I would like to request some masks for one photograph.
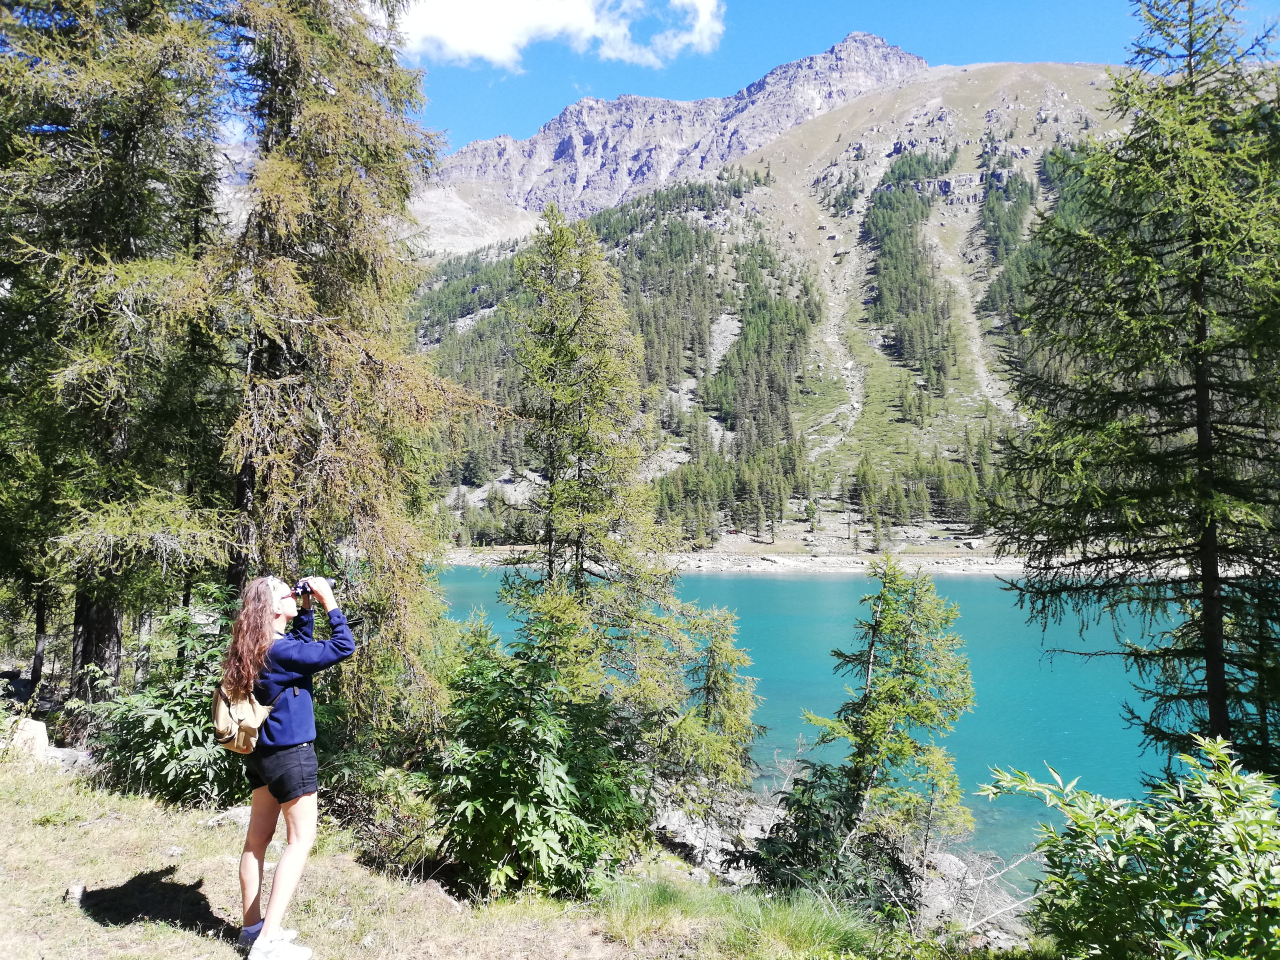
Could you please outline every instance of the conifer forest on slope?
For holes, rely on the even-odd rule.
[[[829,423],[813,430],[839,379],[815,354],[815,342],[834,310],[808,262],[788,251],[752,201],[774,187],[773,169],[727,168],[713,182],[672,186],[588,219],[619,273],[628,314],[644,346],[643,384],[660,430],[651,440],[650,474],[656,486],[658,517],[681,523],[686,544],[704,548],[729,531],[774,540],[776,524],[789,516],[817,530],[821,513],[840,512],[837,525],[873,548],[906,525],[949,524],[968,533],[982,530],[982,501],[996,483],[994,454],[1008,419],[976,383],[972,350],[956,304],[966,296],[940,271],[938,246],[925,231],[931,218],[955,208],[958,178],[947,178],[964,151],[978,167],[969,245],[996,278],[978,307],[997,329],[984,338],[998,342],[1017,305],[1010,302],[1036,253],[1022,249],[1035,202],[1053,203],[1061,186],[1056,143],[1029,158],[992,130],[981,142],[949,143],[942,136],[874,163],[863,144],[851,144],[810,186],[815,199],[853,242],[836,258],[864,260],[863,300],[848,310],[850,344],[865,340],[861,354],[844,366],[868,368],[860,422],[832,444]],[[435,355],[438,372],[513,410],[522,401],[510,351],[512,310],[519,308],[513,262],[520,245],[512,242],[443,261],[418,306],[420,341]],[[467,425],[450,479],[450,504],[460,521],[459,543],[524,542],[531,533],[519,507],[524,455],[519,423]]]

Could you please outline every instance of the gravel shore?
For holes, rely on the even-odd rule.
[[[844,555],[760,554],[701,552],[676,554],[670,557],[672,564],[682,572],[796,574],[865,574],[871,562],[879,555],[871,554]],[[966,574],[1016,576],[1022,572],[1022,562],[1015,558],[1000,558],[992,556],[970,556],[962,557],[902,554],[897,559],[909,570],[919,569],[934,575],[961,575]],[[511,551],[504,548],[486,549],[454,549],[445,554],[448,565],[486,567],[499,566]]]

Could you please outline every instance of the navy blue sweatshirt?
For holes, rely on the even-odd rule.
[[[328,612],[333,635],[326,641],[313,640],[314,614],[312,610],[300,610],[289,632],[274,641],[262,673],[254,688],[254,694],[259,703],[268,704],[275,700],[273,709],[260,731],[258,748],[284,747],[310,742],[316,737],[313,701],[312,675],[351,656],[355,649],[355,643],[344,614],[338,608]]]

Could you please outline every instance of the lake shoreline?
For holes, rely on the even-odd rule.
[[[872,562],[885,554],[811,555],[761,553],[755,555],[707,552],[671,554],[669,561],[680,573],[730,573],[867,575]],[[1021,559],[989,556],[956,557],[908,554],[895,554],[896,558],[908,571],[920,570],[932,575],[966,575],[1019,576],[1024,568]],[[513,551],[509,548],[454,548],[445,553],[445,563],[450,566],[498,568]]]

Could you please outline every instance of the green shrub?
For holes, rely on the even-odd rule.
[[[214,744],[210,697],[221,676],[221,661],[225,642],[221,630],[235,611],[223,590],[208,590],[193,607],[179,608],[161,621],[161,635],[173,638],[177,656],[160,661],[145,682],[133,693],[88,706],[95,725],[91,745],[104,784],[112,788],[147,793],[173,804],[223,806],[240,801],[249,795],[242,758]]]
[[[582,892],[598,866],[630,856],[646,832],[650,813],[640,799],[648,787],[639,757],[639,731],[604,697],[584,701],[571,699],[552,664],[540,658],[532,645],[516,644],[510,654],[503,652],[485,627],[474,631],[470,650],[454,683],[453,725],[435,800],[439,813],[435,824],[444,834],[439,851],[459,866],[462,883],[478,896],[531,885],[553,894]]]
[[[1280,958],[1280,825],[1277,821],[1276,784],[1262,775],[1242,773],[1224,740],[1197,740],[1205,759],[1183,756],[1187,774],[1154,789],[1144,801],[1111,800],[1082,791],[1053,772],[1054,784],[1039,783],[1025,773],[994,770],[996,780],[982,791],[991,797],[1014,792],[1035,796],[1066,817],[1064,828],[1046,827],[1036,847],[1045,856],[1045,874],[1039,885],[1033,920],[1069,958],[1097,957],[1103,960],[1210,958]]]

